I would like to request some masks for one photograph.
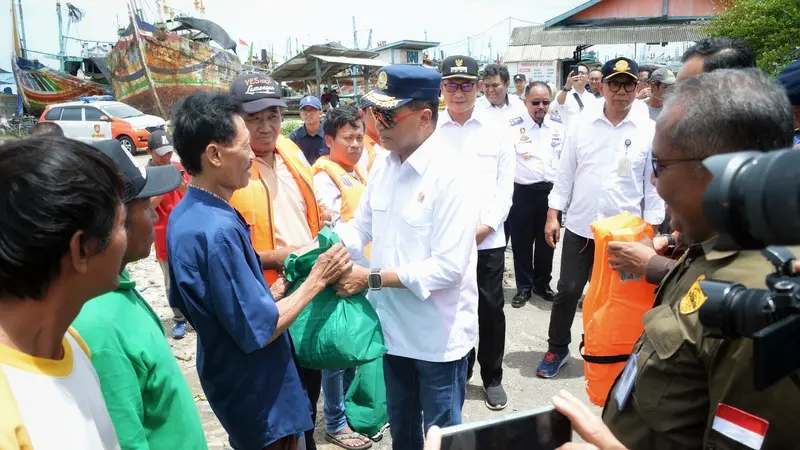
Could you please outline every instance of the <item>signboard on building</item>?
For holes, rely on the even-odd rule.
[[[557,63],[556,59],[551,61],[517,62],[517,73],[524,74],[529,82],[532,81],[542,81],[555,84],[557,85]]]

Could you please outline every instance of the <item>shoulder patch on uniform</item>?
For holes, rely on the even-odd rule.
[[[513,126],[515,126],[523,123],[523,119],[520,115],[520,117],[516,117],[509,120],[510,124]]]
[[[680,313],[686,315],[690,314],[700,309],[707,299],[707,297],[701,289],[699,282],[706,279],[706,275],[702,273],[692,285],[688,291],[681,300],[679,306]]]
[[[563,121],[560,115],[557,111],[553,111],[549,113],[549,115],[551,120],[558,123],[563,123]]]

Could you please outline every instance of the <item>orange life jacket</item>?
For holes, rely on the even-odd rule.
[[[647,283],[642,276],[634,276],[611,270],[609,263],[608,244],[612,241],[637,242],[647,236],[653,238],[653,227],[640,218],[627,212],[591,223],[595,245],[593,269],[589,288],[585,297],[582,310],[585,339],[581,342],[587,393],[591,402],[599,406],[603,406],[613,383],[624,367],[635,343],[643,332],[642,320],[645,313],[652,308],[655,298],[655,286]]]
[[[352,175],[348,173],[338,164],[330,160],[328,156],[320,156],[312,167],[313,174],[324,172],[331,178],[341,193],[341,202],[340,215],[343,221],[347,222],[353,219],[356,210],[358,206],[367,183],[367,177],[358,164],[354,167],[358,181]],[[365,257],[369,260],[371,251],[371,243],[364,247]]]
[[[276,248],[274,229],[273,207],[268,184],[261,176],[258,166],[254,163],[250,170],[250,181],[247,187],[235,191],[229,203],[240,212],[251,228],[251,239],[254,249],[258,252],[272,251]],[[276,152],[280,155],[296,181],[306,205],[306,218],[312,237],[316,237],[321,227],[320,211],[315,198],[313,187],[313,180],[310,166],[297,145],[288,138],[279,135],[276,145]],[[278,277],[278,272],[274,270],[264,270],[264,276],[270,286]]]
[[[375,160],[376,159],[377,153],[374,148],[376,141],[370,136],[365,134],[364,139],[364,148],[368,153],[368,158],[367,173],[370,173]]]

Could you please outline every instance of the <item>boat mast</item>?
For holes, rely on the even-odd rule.
[[[20,47],[20,56],[27,59],[26,50],[26,39],[24,23],[23,15],[22,0],[18,0],[18,11],[19,17],[21,38]],[[13,9],[13,2],[12,7]]]
[[[138,23],[138,17],[135,16],[136,12],[134,0],[129,0],[129,15],[132,25],[133,36],[136,42],[136,45],[144,72],[146,78],[157,107],[163,118],[168,117],[158,96],[146,58],[143,50]]]
[[[56,4],[57,13],[58,21],[59,45],[59,55],[60,71],[64,72],[65,68],[65,41],[63,33],[63,21],[62,19],[61,4],[59,0]]]

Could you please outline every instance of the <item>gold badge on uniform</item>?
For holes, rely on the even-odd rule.
[[[527,153],[523,154],[524,161],[525,160],[529,160],[531,157],[531,155]]]
[[[707,297],[701,289],[699,282],[706,279],[705,273],[697,278],[688,291],[681,300],[679,306],[680,313],[686,315],[690,314],[698,310],[704,303],[707,299]]]
[[[420,192],[418,195],[418,202],[421,203],[424,201],[425,195],[423,192]]]
[[[385,90],[387,86],[388,81],[388,77],[387,72],[383,71],[379,73],[377,80],[377,87],[382,90]]]

